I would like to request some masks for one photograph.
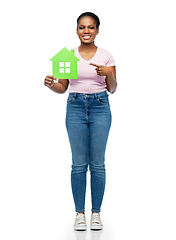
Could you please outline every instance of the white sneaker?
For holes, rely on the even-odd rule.
[[[87,228],[85,214],[83,213],[77,213],[74,226],[74,230],[86,230]]]
[[[91,217],[90,228],[92,230],[102,230],[103,229],[103,225],[100,218],[100,213],[92,213]]]

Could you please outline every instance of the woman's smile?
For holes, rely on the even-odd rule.
[[[81,37],[85,40],[88,40],[92,37],[89,35],[85,35]]]

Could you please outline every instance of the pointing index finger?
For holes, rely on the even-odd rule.
[[[98,65],[94,63],[89,63],[89,65],[91,65],[95,67],[99,67],[98,68],[102,66],[100,65]]]

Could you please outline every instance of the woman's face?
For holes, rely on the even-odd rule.
[[[78,24],[77,32],[78,36],[82,43],[86,44],[90,44],[90,43],[94,42],[94,40],[96,36],[99,31],[99,28],[96,28],[96,23],[94,19],[88,16],[86,16],[81,18]]]

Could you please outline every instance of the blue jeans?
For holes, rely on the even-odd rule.
[[[100,212],[100,210],[104,194],[105,186],[106,175],[105,164],[105,151],[109,132],[111,124],[111,114],[107,91],[99,93],[91,94],[74,93],[70,93],[67,100],[66,126],[70,143],[72,154],[72,161],[71,180],[72,192],[74,200],[76,212],[85,212],[86,179],[86,177],[88,166],[91,174],[91,190],[92,208],[92,212]]]

